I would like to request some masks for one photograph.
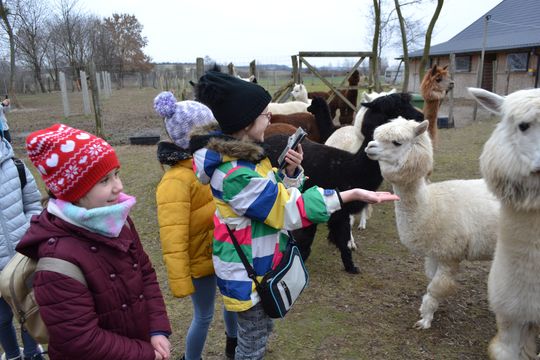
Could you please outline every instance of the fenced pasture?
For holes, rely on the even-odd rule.
[[[362,272],[358,276],[344,273],[338,249],[326,241],[327,227],[320,226],[311,256],[307,263],[310,274],[310,284],[286,319],[275,322],[275,330],[270,340],[267,359],[416,359],[456,359],[462,360],[485,359],[488,342],[496,332],[494,315],[488,309],[486,283],[490,263],[464,263],[458,281],[460,285],[459,292],[442,302],[431,329],[422,331],[414,329],[413,325],[419,318],[418,309],[427,284],[423,269],[423,257],[411,254],[398,240],[392,204],[376,205],[366,230],[353,230],[360,249],[353,255]],[[140,134],[159,134],[165,139],[162,122],[152,110],[152,100],[159,91],[153,88],[113,90],[112,97],[103,100],[104,133],[117,150],[122,165],[121,174],[126,192],[137,196],[137,203],[131,215],[156,268],[174,330],[171,340],[174,346],[174,358],[180,358],[193,307],[189,298],[177,299],[170,295],[161,254],[156,214],[155,189],[163,173],[156,157],[156,146],[128,146],[128,137]],[[462,122],[459,128],[441,129],[439,133],[440,143],[435,154],[435,166],[431,179],[437,181],[448,179],[479,177],[478,157],[497,120],[480,111],[478,120],[474,123]],[[10,112],[8,118],[17,155],[28,163],[23,146],[25,136],[31,131],[60,122],[95,132],[94,117],[82,115],[82,101],[78,92],[68,94],[72,110],[76,115],[64,119],[59,93],[18,96],[24,108]],[[225,335],[221,314],[222,301],[218,293],[216,303],[216,315],[208,337],[203,359],[224,359]],[[463,103],[462,114],[473,113],[469,103]],[[390,190],[388,183],[383,183],[381,190]]]

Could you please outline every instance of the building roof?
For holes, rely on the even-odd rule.
[[[485,18],[488,14],[490,17],[487,26],[486,44],[485,51],[492,51],[540,46],[540,0],[504,0],[455,36],[449,40],[443,43],[431,46],[430,51],[430,56],[437,55],[446,55],[452,53],[458,54],[480,52],[482,48]],[[423,50],[417,50],[409,53],[409,58],[422,56]]]

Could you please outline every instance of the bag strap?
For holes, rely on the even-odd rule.
[[[27,180],[25,170],[25,166],[22,160],[17,158],[13,158],[13,161],[17,169],[20,181],[21,188],[21,192],[22,190],[26,186]]]
[[[259,283],[256,277],[257,276],[253,268],[247,259],[246,255],[245,255],[232,231],[229,227],[230,226],[226,225],[227,229],[232,241],[235,248],[248,274],[248,277],[254,281],[256,285],[257,289],[259,287]]]
[[[79,267],[68,261],[61,259],[49,257],[44,257],[39,259],[35,271],[50,271],[62,274],[67,276],[76,280],[82,284],[86,287],[88,287],[87,283],[85,279],[84,275]]]

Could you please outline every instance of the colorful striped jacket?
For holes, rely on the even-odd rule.
[[[288,238],[287,231],[302,228],[314,223],[322,223],[328,221],[331,213],[340,209],[340,201],[335,191],[312,187],[303,193],[297,188],[303,181],[303,173],[295,179],[288,178],[278,174],[264,154],[263,147],[259,144],[237,140],[215,131],[208,135],[194,135],[191,142],[194,162],[194,170],[199,180],[205,184],[210,184],[216,207],[214,218],[213,261],[219,287],[224,299],[225,307],[230,311],[245,311],[258,303],[260,299],[234,247],[227,230],[227,225],[232,230],[248,260],[260,278],[279,263]]]

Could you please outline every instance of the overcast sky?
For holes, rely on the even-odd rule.
[[[79,0],[78,5],[86,11],[105,17],[115,12],[134,14],[143,26],[143,35],[147,37],[148,44],[144,51],[156,62],[194,62],[196,57],[209,56],[220,63],[234,63],[242,66],[254,59],[259,63],[273,63],[290,64],[290,56],[301,51],[370,51],[371,43],[367,36],[367,17],[372,0],[334,0],[325,2],[280,0],[265,1],[249,0],[235,0],[221,1],[195,0],[180,1],[176,0]],[[435,28],[432,45],[448,40],[503,0],[446,0]],[[428,2],[423,7],[411,9],[429,22],[435,8],[435,1]]]

